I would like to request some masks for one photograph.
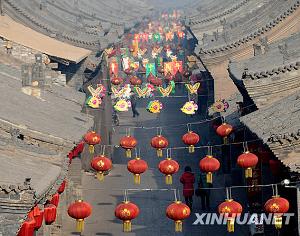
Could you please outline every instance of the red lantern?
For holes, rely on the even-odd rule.
[[[127,69],[125,69],[124,72],[126,75],[131,75],[132,73],[131,69],[129,68]]]
[[[194,153],[195,150],[194,145],[196,145],[200,140],[200,139],[199,135],[193,132],[194,131],[189,131],[189,132],[182,136],[182,139],[183,143],[189,146],[189,153]]]
[[[109,171],[112,167],[112,161],[107,157],[103,155],[95,157],[94,157],[91,162],[91,167],[95,170],[97,171],[97,177],[99,181],[103,181],[104,179],[104,172]]]
[[[46,204],[44,208],[44,216],[45,224],[47,225],[51,225],[56,220],[57,208],[54,204]]]
[[[162,86],[163,82],[162,79],[160,79],[154,76],[150,73],[149,77],[148,78],[148,82],[149,82],[155,86]]]
[[[216,171],[220,168],[220,163],[217,159],[210,155],[208,155],[201,160],[200,159],[199,166],[201,171],[206,173],[207,184],[208,183],[212,183],[212,173]]]
[[[71,204],[68,208],[68,214],[71,218],[76,219],[76,228],[77,232],[83,232],[84,228],[84,219],[90,216],[92,212],[92,208],[90,204],[81,200],[78,200]]]
[[[166,148],[169,144],[168,140],[164,137],[162,135],[158,135],[154,137],[153,137],[151,141],[151,146],[156,149],[157,149],[157,155],[158,157],[162,157],[162,149]]]
[[[128,201],[125,201],[117,206],[115,210],[115,216],[119,219],[123,221],[123,231],[126,232],[131,232],[131,221],[136,218],[139,214],[139,210],[138,206]]]
[[[100,135],[93,131],[91,131],[87,133],[84,137],[85,142],[88,144],[89,144],[89,149],[90,153],[94,153],[94,145],[99,144],[101,142],[101,138]]]
[[[178,232],[182,232],[182,221],[190,216],[191,211],[189,207],[185,204],[179,201],[175,201],[175,202],[169,205],[166,210],[166,216],[170,219],[174,221],[175,221],[175,231]]]
[[[134,176],[134,180],[135,184],[140,184],[140,175],[145,172],[148,168],[147,162],[143,160],[138,157],[137,158],[128,162],[127,167],[128,171],[132,173]]]
[[[123,83],[123,79],[119,77],[115,77],[111,79],[111,82],[112,84],[117,86],[118,85],[122,84]]]
[[[34,231],[36,222],[34,218],[32,217],[27,217],[27,218],[23,223],[18,233],[18,236],[32,236],[34,235]]]
[[[44,211],[40,210],[38,206],[35,206],[28,215],[30,215],[28,216],[34,218],[35,222],[35,224],[34,229],[37,230],[42,226],[44,215]]]
[[[66,180],[64,180],[58,189],[57,193],[58,192],[60,194],[62,194],[64,192],[66,185]]]
[[[135,148],[137,144],[137,140],[132,136],[125,136],[121,138],[120,142],[120,146],[125,149],[126,149],[126,157],[130,158],[131,156],[131,149]]]
[[[130,79],[130,81],[131,85],[136,86],[138,86],[142,84],[142,80],[139,78],[135,76],[132,76]]]
[[[237,160],[237,163],[240,167],[245,168],[245,177],[247,178],[251,178],[252,176],[252,168],[254,168],[258,162],[258,157],[254,154],[247,151],[239,156]]]
[[[224,139],[224,142],[226,145],[227,141],[227,136],[229,136],[233,130],[233,127],[230,125],[226,123],[221,124],[216,130],[216,133],[221,137]]]
[[[265,204],[264,207],[266,212],[268,213],[272,213],[274,214],[275,224],[275,228],[277,229],[281,229],[282,227],[282,215],[287,212],[288,212],[289,208],[289,201],[286,199],[279,196],[273,196],[271,200],[270,198]]]
[[[52,198],[49,203],[55,205],[57,207],[58,206],[60,197],[58,193],[57,193],[53,195]]]
[[[226,199],[225,202],[221,203],[218,207],[218,210],[219,214],[225,214],[225,216],[227,219],[227,228],[228,232],[234,232],[234,224],[236,216],[241,214],[243,209],[240,203],[237,202],[231,199]]]
[[[171,185],[172,183],[172,175],[178,172],[179,168],[179,163],[174,160],[170,159],[172,158],[167,158],[167,159],[160,162],[158,167],[161,173],[165,174],[166,178],[166,184]]]

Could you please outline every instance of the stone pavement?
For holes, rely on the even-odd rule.
[[[225,225],[219,226],[215,225],[209,226],[193,226],[192,224],[196,219],[194,214],[184,222],[183,233],[174,233],[174,222],[168,219],[165,215],[165,210],[168,205],[174,201],[174,193],[171,191],[156,191],[155,189],[176,188],[180,189],[180,198],[182,199],[181,193],[182,187],[178,180],[183,171],[185,165],[190,165],[195,173],[199,172],[198,164],[201,157],[205,156],[206,150],[204,149],[197,150],[195,154],[188,154],[186,150],[182,150],[172,151],[172,158],[178,161],[181,166],[180,171],[173,177],[173,185],[169,187],[164,182],[164,176],[158,171],[157,166],[161,159],[156,156],[156,152],[150,145],[150,140],[156,133],[156,129],[135,129],[131,132],[137,139],[139,143],[138,145],[141,149],[141,157],[148,162],[149,169],[141,178],[141,185],[133,185],[133,177],[127,170],[126,164],[128,160],[125,156],[125,151],[120,148],[116,148],[112,157],[114,165],[112,170],[108,176],[106,176],[104,182],[100,183],[94,176],[83,173],[82,180],[83,196],[84,200],[92,204],[93,208],[92,216],[86,220],[86,228],[82,235],[87,236],[101,235],[104,236],[119,236],[124,235],[151,236],[155,235],[160,236],[183,235],[187,236],[202,235],[228,235]],[[161,98],[165,108],[160,115],[151,114],[147,112],[145,108],[149,99],[143,99],[138,101],[138,110],[141,115],[137,118],[132,118],[132,111],[120,114],[120,127],[115,127],[112,142],[117,145],[121,136],[125,135],[125,130],[124,126],[142,126],[146,127],[161,126],[171,126],[173,127],[163,128],[162,134],[169,139],[170,147],[184,146],[181,140],[181,136],[188,131],[185,125],[175,125],[191,122],[195,122],[206,118],[201,114],[196,115],[193,117],[188,117],[179,110],[188,98]],[[136,189],[139,188],[154,189],[153,191],[129,191],[129,199],[140,207],[140,214],[138,218],[133,221],[133,231],[130,233],[123,233],[121,221],[115,218],[114,213],[115,206],[123,200],[123,189],[128,189],[132,188]],[[202,136],[201,145],[205,145],[215,136],[208,122],[196,125],[191,128]],[[211,212],[215,212],[217,205],[225,199],[225,194],[223,190],[218,190],[211,193]],[[63,227],[64,235],[74,235],[75,222],[66,215]],[[225,177],[221,172],[214,176],[214,187],[224,186],[225,182]],[[194,205],[193,212],[201,212],[199,208],[201,204],[200,199],[194,196]],[[247,228],[236,227],[236,232],[229,235],[247,235]],[[186,94],[185,90],[177,91],[175,95]]]

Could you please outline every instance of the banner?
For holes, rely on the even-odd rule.
[[[167,73],[173,74],[173,70],[174,72],[173,67],[173,62],[165,62],[164,65],[164,75],[166,76],[169,74]]]
[[[161,40],[161,35],[159,33],[155,33],[155,35],[154,33],[152,37],[154,42],[160,42]]]
[[[134,57],[136,57],[138,53],[139,49],[139,44],[138,40],[133,40],[132,43],[133,48],[133,52],[132,53]]]
[[[167,32],[165,36],[166,37],[166,41],[172,41],[174,38],[174,33],[172,32]]]
[[[146,66],[146,77],[148,77],[150,73],[155,76],[156,76],[156,70],[155,63],[148,63]]]
[[[178,73],[176,72],[182,73],[183,71],[183,65],[182,61],[174,61],[173,64],[173,75],[175,75]]]
[[[110,68],[109,66],[110,70],[110,75],[112,75],[112,74],[116,76],[117,78],[119,70],[117,61],[115,60],[114,60],[110,62]]]

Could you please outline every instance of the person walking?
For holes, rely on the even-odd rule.
[[[137,102],[137,98],[134,92],[131,92],[130,97],[131,106],[133,115],[133,117],[138,116],[140,115],[136,108]]]
[[[197,184],[198,182],[198,187],[196,190],[196,196],[201,198],[201,202],[202,210],[210,210],[210,189],[208,188],[212,188],[212,184],[208,183],[207,184],[206,178],[206,174],[204,173],[200,173],[200,174],[198,177]]]
[[[186,204],[192,209],[193,200],[194,190],[195,177],[190,166],[186,166],[182,175],[180,179],[180,181],[183,185],[183,195],[185,199]]]

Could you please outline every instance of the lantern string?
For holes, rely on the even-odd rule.
[[[177,189],[174,189],[174,198],[176,202],[178,201],[177,196]]]

